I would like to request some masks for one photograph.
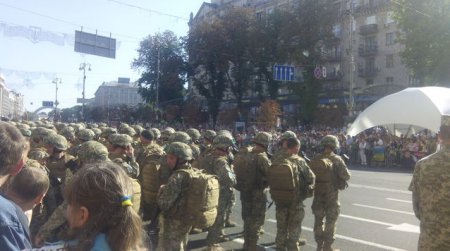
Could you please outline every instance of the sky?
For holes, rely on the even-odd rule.
[[[62,80],[58,87],[58,99],[60,108],[65,108],[77,105],[76,100],[82,97],[83,72],[79,70],[81,62],[91,64],[91,71],[86,71],[86,98],[93,98],[96,90],[104,82],[117,81],[118,77],[126,77],[135,82],[139,77],[139,72],[131,68],[131,62],[138,56],[137,51],[139,44],[146,36],[169,30],[180,36],[186,35],[188,30],[187,23],[191,12],[196,13],[205,0],[64,0],[0,0],[0,73],[5,79],[7,88],[24,94],[24,106],[27,111],[33,111],[42,106],[42,101],[54,101],[56,85],[52,83],[55,78]],[[75,31],[81,29],[85,32],[97,34],[103,36],[111,36],[117,40],[116,58],[112,59],[75,52],[73,42]]]

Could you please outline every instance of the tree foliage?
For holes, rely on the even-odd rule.
[[[428,82],[440,84],[447,84],[450,79],[450,0],[399,0],[395,5],[394,16],[402,32],[399,35],[399,41],[405,45],[405,49],[402,55],[403,61],[413,72],[416,78],[424,82]]]
[[[139,92],[143,98],[148,103],[156,103],[156,92],[159,73],[159,102],[163,107],[165,102],[176,99],[183,99],[184,90],[184,85],[187,81],[186,76],[186,56],[181,38],[177,37],[172,31],[166,31],[162,33],[157,33],[153,36],[149,36],[142,41],[138,50],[139,56],[132,62],[132,67],[137,70],[141,70],[142,74],[138,81],[139,87]],[[158,63],[159,65],[159,72],[158,71]]]
[[[258,118],[258,123],[262,125],[265,125],[266,129],[267,130],[276,128],[279,116],[281,116],[282,115],[281,108],[279,104],[276,100],[267,100],[262,103],[261,102],[260,110],[260,114]]]

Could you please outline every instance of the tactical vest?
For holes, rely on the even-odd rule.
[[[244,192],[248,192],[256,188],[256,182],[257,170],[255,164],[256,156],[257,154],[252,152],[252,147],[244,147],[237,153],[235,157],[232,165],[236,176],[236,184],[235,188],[239,191]]]
[[[315,175],[316,176],[314,194],[316,195],[320,195],[329,193],[333,188],[333,163],[327,158],[315,158],[309,162],[309,166]]]

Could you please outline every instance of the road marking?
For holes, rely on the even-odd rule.
[[[244,239],[240,238],[235,238],[237,239],[233,239],[233,242],[235,242],[239,244],[244,244]]]
[[[393,189],[380,187],[370,186],[360,184],[356,184],[350,183],[349,186],[351,187],[360,188],[376,190],[380,191],[384,191],[397,193],[408,194],[412,194],[412,192],[411,191],[403,190]]]
[[[398,231],[408,232],[415,233],[420,233],[420,227],[418,226],[413,225],[406,223],[402,223],[404,224],[398,224],[400,225],[393,226],[387,229]]]
[[[395,226],[395,224],[388,223],[380,221],[357,217],[343,214],[340,214],[339,217],[348,218],[350,219],[362,221],[372,223],[386,226],[391,227]]]
[[[386,250],[395,251],[408,251],[406,250],[397,248],[384,245],[376,243],[363,240],[351,237],[336,234],[336,238],[362,244],[365,245],[375,247]],[[314,229],[303,226],[302,225],[302,230],[307,230],[305,231],[313,232],[313,230]],[[276,220],[272,219],[267,219],[266,221],[274,223],[276,223]]]
[[[392,212],[404,214],[408,215],[412,215],[414,216],[415,214],[411,212],[396,210],[384,208],[378,207],[373,206],[365,205],[355,203],[353,204],[352,205],[361,207],[375,209],[379,210]]]
[[[412,204],[412,201],[406,200],[397,199],[391,198],[386,198],[386,200],[394,201],[407,203]]]

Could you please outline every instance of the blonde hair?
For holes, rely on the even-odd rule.
[[[101,233],[105,233],[107,242],[113,251],[136,250],[142,249],[142,222],[140,218],[131,206],[123,206],[122,201],[124,196],[128,196],[133,194],[131,180],[119,166],[109,161],[86,166],[78,171],[65,190],[67,203],[71,205],[87,207],[89,213],[89,217],[85,225],[77,229],[72,229],[69,237],[78,239],[78,246],[73,249],[78,250],[90,250],[94,243],[96,236]]]

